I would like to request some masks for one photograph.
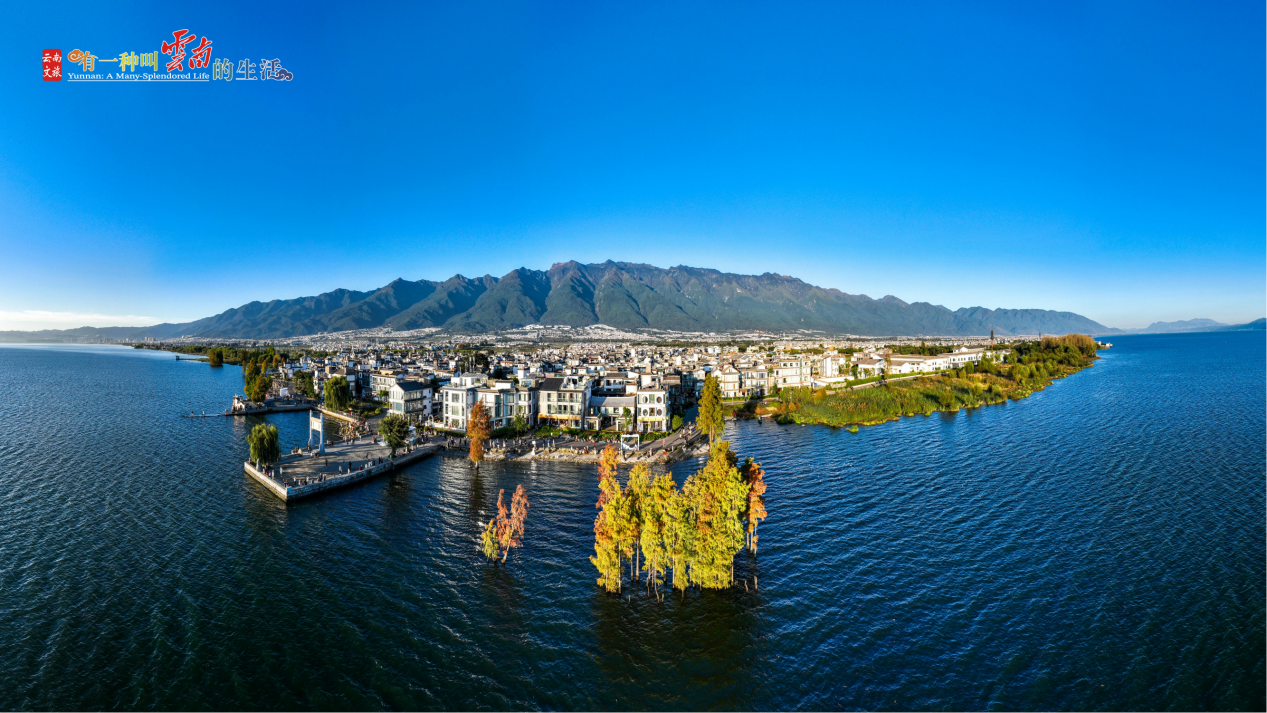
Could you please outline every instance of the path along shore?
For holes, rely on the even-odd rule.
[[[391,458],[391,449],[381,443],[375,443],[367,436],[326,448],[326,454],[307,453],[288,454],[271,466],[260,466],[249,461],[243,464],[246,472],[268,488],[271,492],[287,502],[319,493],[344,487],[412,463],[433,454],[442,448],[441,444],[429,443],[406,447],[397,451],[395,458]]]

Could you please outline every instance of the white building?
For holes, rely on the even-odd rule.
[[[667,397],[667,393],[663,390],[640,390],[635,397],[637,408],[636,415],[638,432],[644,433],[651,432],[665,432],[669,430],[671,415],[671,410]]]
[[[775,374],[775,388],[795,388],[803,386],[809,386],[812,380],[812,361],[800,355],[790,355],[780,358],[774,370]]]
[[[482,374],[460,374],[454,376],[448,385],[441,388],[441,422],[444,427],[461,431],[465,431],[470,408],[474,406],[477,390],[486,382],[486,377]]]
[[[417,381],[409,380],[402,380],[394,383],[387,389],[391,412],[402,416],[424,418],[430,415],[432,403],[432,390],[430,386]]]

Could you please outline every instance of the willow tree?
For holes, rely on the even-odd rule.
[[[342,376],[335,376],[324,383],[325,406],[337,411],[347,410],[351,404],[351,390],[346,378]]]
[[[397,450],[404,447],[407,441],[409,426],[408,422],[404,416],[397,414],[389,414],[379,423],[378,432],[383,439],[385,444],[391,449],[391,458],[395,456]]]
[[[722,408],[719,383],[715,375],[709,373],[706,377],[702,388],[697,420],[700,430],[708,435],[711,442],[724,433],[724,413]]]
[[[477,465],[484,459],[484,443],[491,435],[491,419],[486,408],[481,401],[477,401],[471,410],[468,416],[466,432],[470,442],[469,459]]]
[[[266,465],[274,463],[280,458],[280,452],[277,427],[269,424],[257,424],[247,438],[250,449],[250,457],[252,461]]]

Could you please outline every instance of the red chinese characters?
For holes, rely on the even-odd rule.
[[[199,68],[206,68],[209,64],[211,49],[211,41],[204,35],[199,45],[191,50],[190,69]]]
[[[62,58],[60,49],[43,49],[43,77],[44,81],[61,81],[62,75]]]
[[[189,34],[187,29],[172,32],[175,39],[171,42],[162,42],[161,47],[161,52],[172,57],[166,66],[167,71],[184,71],[185,47],[196,39],[196,35]],[[207,52],[209,53],[209,43],[204,39],[204,44],[208,44]],[[205,61],[202,66],[206,66]]]

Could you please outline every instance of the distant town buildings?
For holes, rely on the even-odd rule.
[[[429,343],[336,343],[307,345],[308,355],[279,369],[287,380],[300,370],[311,374],[318,394],[330,378],[345,377],[356,399],[375,400],[386,410],[409,418],[412,422],[464,433],[472,407],[478,402],[489,412],[493,429],[551,427],[646,434],[670,431],[674,415],[683,415],[697,403],[705,379],[712,373],[718,380],[723,400],[734,401],[769,398],[784,389],[820,388],[885,374],[895,376],[958,369],[984,358],[999,358],[1007,350],[995,350],[988,340],[966,344],[935,341],[929,349],[923,340],[825,340],[821,342],[773,341],[746,344],[658,345],[624,342],[575,343],[526,347],[463,343],[452,340]],[[921,352],[904,355],[893,350]]]

